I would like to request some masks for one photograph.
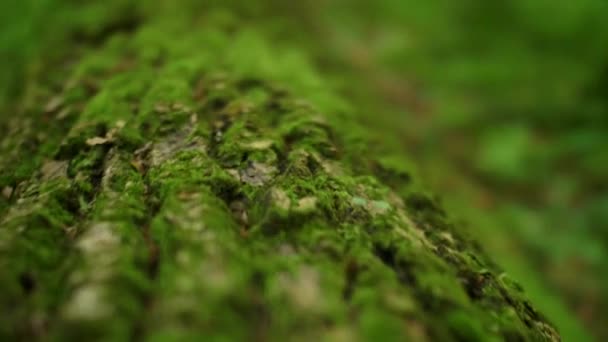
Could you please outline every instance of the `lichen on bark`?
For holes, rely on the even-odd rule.
[[[304,51],[274,42],[266,28],[239,28],[239,18],[212,8],[201,15],[169,8],[166,13],[148,13],[138,20],[138,27],[87,43],[67,73],[51,75],[62,86],[48,83],[42,73],[28,82],[43,90],[30,95],[22,116],[8,120],[9,131],[2,142],[2,211],[0,235],[1,337],[8,339],[126,339],[179,340],[200,338],[247,340],[408,340],[417,341],[560,340],[556,330],[530,305],[519,287],[496,267],[482,249],[455,226],[433,197],[422,191],[405,167],[407,158],[373,143],[353,108],[319,75]]]

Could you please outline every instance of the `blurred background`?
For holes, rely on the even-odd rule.
[[[608,172],[608,20],[608,2],[591,0],[564,1],[528,0],[493,1],[475,0],[452,1],[448,0],[420,1],[385,0],[381,1],[338,1],[326,16],[335,31],[333,45],[343,52],[349,51],[349,64],[357,71],[362,82],[375,89],[367,92],[375,97],[369,109],[382,107],[387,114],[386,127],[399,127],[399,134],[425,181],[443,201],[453,216],[459,219],[506,271],[521,283],[535,303],[559,328],[565,341],[608,340]]]
[[[121,22],[122,18],[137,17],[139,22],[167,7],[191,7],[194,12],[218,6],[248,18],[242,24],[266,31],[274,38],[306,52],[331,83],[361,112],[362,120],[380,135],[398,142],[410,157],[418,175],[440,197],[446,207],[512,277],[521,283],[531,300],[559,327],[565,341],[608,340],[608,139],[608,2],[601,0],[512,0],[506,1],[454,0],[312,0],[293,3],[285,1],[166,1],[150,2],[113,0],[83,3],[65,0],[0,1],[0,115],[8,115],[25,87],[28,73],[37,67],[37,60],[67,54],[69,38],[81,33],[95,38],[107,22]]]

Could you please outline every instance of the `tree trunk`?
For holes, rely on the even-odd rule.
[[[501,272],[474,241],[464,236],[433,199],[419,190],[403,166],[406,158],[373,141],[352,107],[329,86],[312,67],[305,50],[275,42],[267,25],[254,25],[228,12],[158,5],[160,9],[112,12],[96,22],[81,20],[67,26],[55,53],[47,52],[26,75],[23,98],[10,104],[14,115],[2,117],[0,228],[0,340],[117,340],[140,339],[167,340],[217,339],[230,340],[324,340],[417,341],[560,340],[556,332],[525,298],[520,287]]]

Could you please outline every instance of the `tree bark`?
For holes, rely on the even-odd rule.
[[[26,80],[23,98],[11,105],[17,115],[2,118],[0,226],[0,340],[121,340],[136,339],[169,340],[213,339],[246,340],[408,340],[417,341],[560,340],[556,331],[527,300],[518,284],[506,277],[477,244],[458,229],[432,197],[421,191],[403,165],[407,158],[373,142],[357,118],[356,109],[334,91],[314,69],[305,50],[274,42],[265,28],[242,24],[241,18],[222,11],[205,10],[203,16],[170,6],[166,11],[146,12],[136,19],[117,15],[76,34],[73,26],[58,58],[40,61]]]

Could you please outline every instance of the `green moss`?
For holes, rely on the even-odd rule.
[[[164,4],[180,16],[162,16],[143,22],[135,33],[124,32],[101,43],[74,68],[72,77],[78,86],[93,88],[86,95],[73,93],[75,103],[85,100],[66,131],[51,144],[62,142],[53,162],[67,164],[66,174],[58,180],[48,179],[39,161],[26,167],[16,200],[7,210],[3,261],[15,258],[23,263],[0,272],[10,291],[0,297],[3,303],[27,303],[1,327],[11,337],[10,324],[18,320],[33,321],[35,312],[43,311],[49,327],[43,338],[74,339],[89,335],[102,339],[146,338],[153,340],[204,337],[221,340],[335,339],[339,336],[365,339],[426,340],[493,340],[512,334],[530,339],[558,339],[555,332],[518,292],[497,279],[498,270],[479,249],[459,232],[436,202],[412,189],[405,159],[393,152],[377,152],[357,116],[314,69],[307,53],[276,42],[264,28],[234,29],[235,19],[220,12],[193,13]],[[25,271],[38,273],[51,285],[38,293],[47,303],[23,297],[19,276]],[[104,31],[92,24],[86,38]],[[18,336],[29,336],[31,329],[20,327]],[[12,177],[3,184],[18,185]]]
[[[409,339],[404,339],[405,331],[405,327],[402,321],[391,315],[383,311],[371,312],[373,311],[367,311],[359,318],[361,329],[360,333],[361,339],[368,341],[406,341]]]

